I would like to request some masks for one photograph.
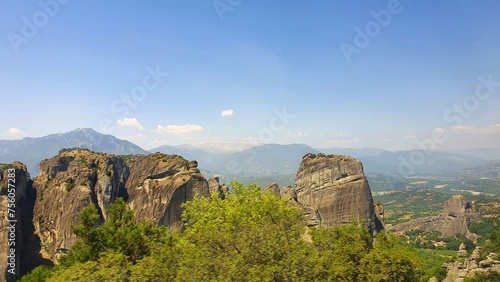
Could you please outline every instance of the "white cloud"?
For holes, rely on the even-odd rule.
[[[224,117],[229,117],[233,115],[234,114],[234,110],[230,109],[226,110],[224,110],[221,112],[221,116]]]
[[[156,129],[158,133],[162,133],[183,134],[188,134],[204,130],[201,126],[192,124],[187,124],[189,125],[168,125],[164,127],[165,126],[158,125]]]
[[[245,144],[259,144],[259,141],[257,137],[244,137],[240,139],[241,142]]]
[[[142,130],[143,128],[143,126],[139,123],[137,119],[133,118],[123,118],[125,119],[120,119],[116,121],[116,124],[120,126],[133,127],[137,128],[138,130]]]
[[[4,132],[7,136],[16,138],[24,136],[26,133],[17,128],[9,128],[8,130]]]
[[[462,125],[449,128],[435,128],[433,134],[438,134],[446,142],[435,142],[438,149],[444,149],[448,150],[455,149],[480,148],[498,148],[498,144],[500,144],[500,123],[488,126],[478,126]]]
[[[452,134],[475,135],[495,135],[500,134],[500,124],[497,124],[485,127],[463,126],[456,126],[450,130]]]

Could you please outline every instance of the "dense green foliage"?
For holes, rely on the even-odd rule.
[[[466,277],[465,282],[500,282],[500,273],[498,272],[493,272],[492,270],[492,272],[481,274],[476,275],[472,278],[467,278]]]
[[[500,253],[500,231],[495,231],[497,232],[493,232],[483,244],[482,246],[483,248],[482,253],[486,255],[487,254],[494,252],[495,253]]]
[[[484,217],[478,222],[479,221],[474,221],[470,223],[469,229],[470,231],[479,235],[479,242],[483,242],[484,241],[495,232],[495,231],[500,230],[500,218],[496,218],[494,217],[490,218],[486,217]]]
[[[443,254],[443,252],[450,252],[448,251],[440,251],[425,249],[417,249],[419,256],[423,259],[424,263],[424,275],[422,281],[428,281],[432,277],[436,277],[441,282],[446,276],[446,270],[442,268],[442,264],[452,261],[456,259],[456,251],[453,251],[451,256]]]
[[[441,233],[437,231],[429,232],[424,232],[420,230],[410,230],[405,232],[405,241],[406,241],[415,247],[421,249],[453,250],[455,251],[459,249],[459,247],[463,242],[465,245],[467,250],[472,250],[475,246],[474,242],[461,234],[456,234],[452,237],[442,237]],[[440,242],[444,245],[436,246],[434,242]]]
[[[280,281],[300,279],[308,270],[307,264],[300,261],[308,257],[304,253],[306,249],[306,243],[302,240],[303,226],[300,222],[300,214],[299,210],[269,193],[262,193],[257,185],[251,185],[244,188],[240,183],[233,183],[234,193],[229,194],[223,199],[214,194],[211,198],[197,198],[193,201],[185,204],[186,209],[183,215],[186,226],[186,230],[181,241],[183,252],[189,254],[181,262],[179,274],[180,280],[197,281],[205,280],[220,281]]]
[[[234,191],[222,198],[215,194],[208,198],[197,197],[192,201],[184,204],[183,218],[185,230],[181,232],[163,227],[154,228],[145,223],[136,223],[131,210],[126,210],[124,200],[118,200],[110,206],[106,223],[96,227],[99,217],[94,206],[86,207],[80,215],[80,223],[72,228],[79,240],[62,260],[61,264],[52,269],[38,268],[24,277],[21,281],[376,281],[418,281],[422,277],[424,264],[413,247],[402,243],[399,238],[384,232],[378,234],[374,242],[364,224],[360,223],[334,227],[330,229],[320,228],[307,229],[302,222],[301,211],[288,200],[284,200],[270,193],[262,192],[256,184],[244,187],[239,183],[232,183]]]

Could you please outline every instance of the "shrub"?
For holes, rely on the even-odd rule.
[[[66,183],[66,191],[68,192],[72,190],[75,186],[75,184],[73,183]]]

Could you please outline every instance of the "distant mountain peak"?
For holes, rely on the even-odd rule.
[[[72,131],[85,131],[96,132],[94,129],[90,128],[78,128]]]
[[[29,170],[31,175],[38,175],[38,165],[42,159],[50,158],[58,154],[59,150],[66,148],[76,148],[89,149],[93,151],[120,155],[131,154],[147,154],[148,152],[136,145],[128,141],[119,139],[111,135],[102,134],[91,128],[79,128],[68,132],[53,134],[41,137],[32,138],[28,137],[21,140],[3,140],[0,144],[0,163],[9,163],[13,161],[20,161],[26,164]]]

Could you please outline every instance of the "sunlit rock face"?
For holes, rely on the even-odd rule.
[[[180,156],[160,154],[119,156],[93,152],[83,149],[63,150],[55,157],[42,161],[39,167],[40,175],[34,180],[34,188],[36,192],[36,198],[33,215],[33,221],[35,233],[40,239],[43,256],[57,263],[58,254],[66,252],[77,239],[70,226],[77,223],[78,216],[83,209],[90,204],[95,205],[100,215],[98,224],[107,221],[106,210],[113,201],[119,197],[123,197],[126,201],[128,207],[134,210],[137,221],[146,220],[156,225],[181,226],[182,203],[192,199],[195,195],[208,196],[209,192],[208,182],[201,174],[195,161],[190,162]]]
[[[330,155],[330,156],[307,154],[303,158],[296,176],[295,187],[293,192],[287,190],[286,194],[293,195],[297,202],[304,209],[306,220],[310,226],[319,225],[330,227],[341,224],[347,224],[354,221],[365,222],[373,236],[384,227],[376,216],[372,195],[367,179],[363,172],[363,167],[360,161],[352,157],[341,155]]]

